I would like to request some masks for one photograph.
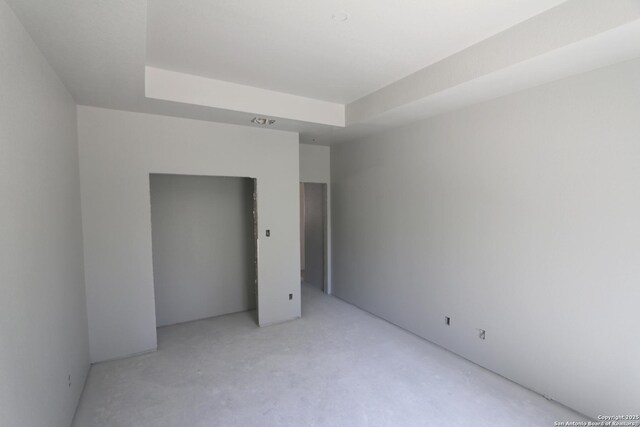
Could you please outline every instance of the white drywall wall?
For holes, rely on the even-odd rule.
[[[637,413],[640,405],[640,342],[638,338],[640,285],[640,60],[634,60],[515,94],[362,140],[331,147],[333,207],[333,290],[336,295],[589,416]],[[479,340],[477,328],[486,329],[486,340]],[[451,326],[445,326],[444,316],[451,316]]]
[[[326,287],[325,292],[331,293],[332,263],[331,246],[332,231],[331,214],[331,187],[330,148],[326,146],[320,146],[305,144],[300,144],[299,154],[300,158],[300,182],[305,183],[321,183],[326,184],[327,222],[327,230],[325,251],[326,271]]]
[[[87,327],[84,285],[75,103],[5,2],[0,1],[0,426],[68,427],[71,423],[89,366]]]
[[[153,267],[156,315],[156,324],[161,326],[249,310],[255,308],[255,259],[256,251],[253,214],[253,180],[248,178],[158,174],[152,174],[150,179]]]
[[[325,183],[329,183],[331,178],[330,163],[330,147],[326,146],[317,146],[305,144],[300,144],[299,148],[300,164],[300,182]]]
[[[300,250],[301,266],[301,270],[305,270],[305,237],[304,233],[305,229],[305,223],[304,200],[304,184],[300,182]]]
[[[149,173],[251,177],[257,178],[259,249],[258,293],[259,323],[265,325],[300,317],[299,242],[299,163],[298,137],[295,133],[79,106],[78,117],[87,299],[90,344],[92,361],[111,359],[156,349],[156,326],[152,266]],[[267,229],[271,230],[271,237],[264,237]]]
[[[327,184],[315,183],[304,183],[304,227],[305,245],[304,243],[305,256],[304,281],[323,291],[325,282],[325,228],[324,224],[325,218],[325,192],[323,187]]]

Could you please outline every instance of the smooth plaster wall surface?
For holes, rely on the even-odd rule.
[[[304,281],[319,289],[324,290],[325,274],[325,229],[324,225],[325,215],[325,190],[323,187],[327,184],[311,183],[304,183],[304,207],[305,211],[304,220],[305,232],[304,230],[305,242],[304,246],[305,254],[305,258]]]
[[[299,163],[298,135],[293,133],[154,115],[78,106],[78,119],[88,315],[91,358],[93,362],[121,357],[156,349],[156,325],[153,282],[149,179],[149,173],[250,177],[257,178],[258,218],[258,312],[260,325],[266,325],[300,317],[299,242]],[[271,237],[264,237],[267,229],[271,229]]]
[[[329,183],[331,178],[330,165],[330,147],[324,146],[318,146],[306,144],[300,144],[299,148],[300,162],[300,182],[323,183]]]
[[[301,270],[305,269],[305,236],[304,234],[305,230],[305,220],[304,215],[305,217],[304,206],[304,183],[300,183],[300,250],[301,266]]]
[[[161,326],[248,310],[255,308],[255,259],[256,251],[253,212],[253,199],[254,181],[248,178],[182,175],[152,174],[150,180],[153,266],[156,315],[156,324]]]
[[[325,261],[326,287],[325,292],[331,293],[332,265],[332,258],[331,251],[332,245],[331,200],[331,175],[330,160],[331,156],[329,147],[304,144],[300,144],[300,182],[305,183],[321,183],[326,184],[327,222],[327,230],[325,252]]]
[[[638,339],[640,285],[640,60],[634,60],[549,84],[358,141],[331,147],[333,207],[333,286],[334,294],[521,384],[592,417],[599,415],[637,413],[640,406],[640,343]],[[478,328],[486,330],[486,340],[478,339]],[[444,317],[451,316],[451,326],[445,326]]]
[[[6,3],[0,0],[0,376],[0,426],[39,427],[43,426],[66,427],[70,425],[89,367],[87,324],[84,285],[75,103]]]

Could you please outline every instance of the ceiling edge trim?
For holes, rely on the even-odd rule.
[[[162,69],[145,65],[145,96],[149,98],[224,109],[249,113],[273,118],[275,117],[340,127],[345,127],[345,105],[274,91]]]

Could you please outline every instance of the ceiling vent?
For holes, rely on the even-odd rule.
[[[274,119],[269,119],[261,117],[253,117],[255,118],[251,119],[251,122],[255,124],[264,126],[265,125],[271,125],[275,123],[277,121]]]

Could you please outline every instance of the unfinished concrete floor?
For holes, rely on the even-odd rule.
[[[587,420],[567,409],[386,322],[309,286],[303,285],[303,319],[258,329],[251,313],[245,312],[166,327],[158,329],[158,352],[92,366],[87,383],[74,423],[76,427],[101,426],[173,426],[492,426],[553,426],[554,420]]]

